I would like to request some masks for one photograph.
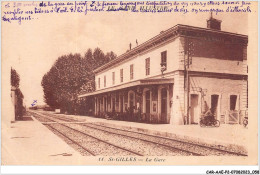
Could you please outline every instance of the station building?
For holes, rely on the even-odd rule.
[[[247,50],[248,36],[244,35],[227,32],[221,30],[221,21],[211,17],[207,21],[207,28],[202,28],[179,24],[167,30],[163,31],[149,40],[129,50],[115,59],[100,67],[94,71],[95,75],[96,91],[79,95],[80,98],[92,97],[94,101],[95,105],[94,112],[95,116],[103,116],[107,114],[120,115],[134,121],[141,121],[149,123],[167,123],[179,125],[186,124],[198,124],[200,116],[210,107],[217,119],[224,123],[240,123],[246,114],[248,102]]]

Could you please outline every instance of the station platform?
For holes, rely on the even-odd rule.
[[[23,121],[16,121],[10,124],[6,125],[2,122],[2,137],[1,144],[2,142],[1,152],[2,156],[1,159],[2,165],[70,165],[79,164],[83,162],[84,156],[83,156],[68,145],[59,137],[53,133],[47,128],[39,122],[31,117],[29,116],[25,116]]]
[[[183,125],[161,124],[153,124],[141,123],[125,121],[113,120],[109,120],[102,118],[98,118],[86,116],[70,115],[56,114],[60,116],[70,117],[88,122],[96,122],[102,125],[135,131],[139,132],[143,132],[148,134],[152,134],[161,136],[166,137],[182,139],[196,143],[203,144],[207,144],[215,146],[224,146],[230,148],[230,150],[242,150],[243,152],[247,152],[247,147],[249,142],[247,140],[248,128],[246,128],[242,125],[238,124],[222,124],[218,127],[200,127],[200,125]]]
[[[27,116],[28,120],[22,121],[17,121],[7,126],[2,122],[2,165],[76,165],[83,164],[90,165],[89,158],[86,161],[86,157],[82,155],[71,147],[59,137],[52,132],[46,127],[33,117]],[[230,150],[243,150],[243,152],[247,152],[247,139],[248,129],[243,127],[242,125],[228,125],[224,124],[217,128],[211,127],[202,128],[198,125],[182,125],[160,124],[149,124],[124,121],[110,120],[86,116],[56,114],[59,116],[69,117],[80,120],[83,122],[92,122],[111,127],[113,127],[152,134],[185,140],[195,143],[215,145],[216,147],[223,146],[230,148]]]

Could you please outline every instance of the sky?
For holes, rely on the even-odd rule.
[[[83,55],[89,48],[93,49],[98,47],[105,52],[113,51],[118,55],[122,54],[128,49],[130,41],[134,47],[137,38],[139,45],[158,34],[163,30],[167,30],[177,24],[182,24],[206,28],[206,21],[210,15],[209,13],[193,14],[160,13],[145,13],[107,12],[105,13],[94,13],[85,15],[79,14],[57,14],[39,15],[37,19],[30,21],[24,21],[21,25],[15,22],[11,23],[2,21],[2,68],[8,62],[20,75],[20,88],[24,95],[24,101],[27,107],[35,100],[40,104],[44,104],[43,93],[41,82],[43,75],[48,71],[59,56],[70,53],[79,53]],[[248,20],[246,15],[240,13],[228,14],[220,14],[212,16],[222,21],[222,30],[247,35],[248,33]]]

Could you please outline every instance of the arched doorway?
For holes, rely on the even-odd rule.
[[[107,112],[107,97],[104,97],[104,112]]]
[[[215,95],[211,95],[211,111],[214,115],[215,118],[218,119],[219,112],[218,114],[219,110],[219,95],[217,94],[213,94]]]
[[[120,112],[123,113],[124,104],[123,103],[123,97],[125,96],[121,95],[119,96],[120,98]]]
[[[162,123],[167,123],[167,113],[168,111],[167,106],[168,108],[167,101],[167,88],[163,88],[162,90],[161,88],[161,119]]]
[[[149,90],[145,92],[145,96],[146,106],[145,104],[146,107],[145,108],[147,109],[145,110],[147,114],[150,114],[150,105],[151,99],[150,90]]]
[[[199,122],[200,111],[199,104],[199,95],[197,94],[191,94],[190,97],[190,114],[191,120],[190,118],[191,124],[198,124]]]
[[[103,99],[99,98],[99,115],[102,111],[101,110],[103,109],[101,108],[102,106],[102,100]]]
[[[130,108],[134,108],[135,104],[135,95],[134,90],[133,92],[132,90],[128,92],[128,107]]]
[[[115,97],[112,97],[112,111],[114,114],[115,110]]]
[[[143,109],[145,116],[145,120],[146,122],[150,122],[150,118],[151,104],[151,93],[150,89],[146,88],[143,90]]]
[[[129,114],[128,115],[128,120],[132,121],[133,119],[134,114],[135,102],[135,95],[134,90],[133,92],[132,90],[128,92],[128,110]]]
[[[143,90],[143,111],[144,113],[148,113],[149,115],[150,111],[151,107],[150,109],[151,103],[150,105],[151,101],[151,93],[150,89],[146,88]]]

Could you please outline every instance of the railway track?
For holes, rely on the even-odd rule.
[[[80,138],[81,139],[76,139],[76,141],[73,141],[81,145],[82,147],[89,147],[88,150],[89,151],[93,153],[91,154],[95,156],[98,155],[112,155],[116,154],[125,155],[144,156],[143,155],[139,153],[119,146],[104,140],[102,140],[96,137],[85,133],[81,131],[65,125],[66,124],[55,123],[57,124],[44,124],[49,126],[47,127],[52,127],[60,131],[58,132],[67,133],[63,135],[70,138],[70,134],[66,134],[69,132],[72,133],[73,137],[78,137],[75,135],[81,135]],[[54,126],[56,125],[61,125],[59,126]],[[85,144],[87,146],[82,146]],[[99,148],[98,150],[96,149]]]
[[[62,121],[70,122],[74,122],[85,121],[83,120],[76,120],[68,117],[60,116],[52,114],[47,114],[43,112],[38,112],[35,114],[39,113],[43,115],[48,115],[50,117],[51,116],[55,118],[56,119],[58,119]]]
[[[49,116],[42,116],[42,113],[40,117],[42,117],[47,118],[49,122],[45,123],[44,124],[44,125],[49,126],[49,125],[58,124],[70,129],[74,131],[82,134],[87,135],[90,137],[94,135],[97,136],[96,139],[99,139],[99,141],[108,142],[103,140],[106,139],[111,140],[108,144],[116,146],[128,151],[128,152],[132,152],[137,155],[141,156],[142,155],[191,155],[194,153],[187,151],[185,151],[171,147],[169,148],[160,146],[159,148],[157,143],[145,142],[145,143],[139,139],[133,138],[129,139],[129,137],[120,136],[120,139],[117,134],[112,135],[110,134],[106,135],[105,136],[103,130],[102,132],[98,132],[92,129],[93,130],[84,130],[85,127],[80,129],[79,126],[84,126],[82,125],[78,125],[78,123],[59,123],[59,121],[53,119],[54,118],[53,116],[51,120]],[[39,117],[39,114],[36,114],[37,117]],[[135,146],[139,145],[139,147],[138,148]],[[110,143],[112,139],[113,143]],[[164,150],[167,148],[169,150]],[[90,133],[91,134],[86,134],[86,133]],[[77,129],[74,128],[76,127]]]
[[[198,152],[191,151],[185,150],[193,154],[193,155],[202,156],[213,155],[212,151],[214,151],[214,155],[220,155],[247,156],[246,154],[240,153],[235,152],[221,149],[198,144],[185,141],[159,136],[143,133],[132,131],[125,130],[117,128],[101,125],[93,123],[90,123],[86,124],[81,124],[81,125],[95,129],[101,130],[105,132],[121,135],[127,136],[132,138],[136,138],[142,140],[153,143],[158,143],[156,144],[169,147],[175,147],[170,145],[175,145],[176,147],[174,148],[178,149],[183,150],[183,147],[187,147],[187,149],[191,150],[189,149],[195,150],[200,149],[200,151]],[[143,139],[144,136],[149,138]],[[178,144],[180,145],[176,145],[176,143]]]
[[[106,136],[120,137],[123,139],[130,139],[134,140],[138,142],[143,142],[156,145],[158,147],[172,151],[179,152],[183,155],[204,156],[214,155],[217,156],[221,155],[234,156],[247,156],[246,154],[235,152],[230,151],[217,148],[190,142],[180,140],[176,139],[159,136],[133,131],[125,130],[93,123],[74,123],[69,126],[67,126],[68,124],[63,123],[63,125],[67,127],[72,128],[76,132],[80,132],[85,133],[87,132],[94,133],[96,132],[102,135],[102,134]],[[66,118],[58,117],[53,114],[48,114],[48,120],[55,122],[62,122],[60,121],[73,122],[78,121],[78,120]],[[46,114],[42,114],[46,119]],[[82,128],[79,131],[78,128]],[[98,138],[101,140],[103,139]]]
[[[173,147],[169,144],[175,144],[175,142],[182,144],[177,146],[181,147],[186,146],[186,148],[188,143],[189,147],[188,149],[192,149],[194,150],[203,148],[204,150],[199,152],[202,152],[200,153],[196,153],[186,150],[186,151],[191,153],[191,154],[199,156],[200,155],[206,156],[208,155],[212,155],[212,154],[212,151],[216,152],[213,155],[220,155],[239,156],[247,156],[247,154],[241,153],[236,152],[222,149],[205,145],[189,142],[165,137],[159,136],[143,133],[132,131],[125,130],[117,128],[101,125],[95,124],[93,123],[89,124],[81,124],[88,127],[92,127],[94,129],[99,129],[105,132],[112,133],[110,134],[126,135],[133,138],[138,138],[142,140],[150,142],[147,140],[142,139],[143,136],[151,137],[153,141],[155,138],[156,140],[156,141],[150,143],[158,143],[163,142],[164,144],[161,146],[165,146],[165,143],[166,142],[161,140],[167,140],[168,142],[167,144],[169,148]],[[131,134],[135,134],[135,136],[130,136],[128,135]],[[119,132],[123,132],[123,134],[119,134]],[[184,148],[180,148],[181,151]],[[55,117],[55,116],[56,115],[52,116]]]
[[[70,142],[78,147],[84,151],[85,152],[81,152],[85,155],[88,155],[95,156],[95,153],[90,150],[84,146],[83,146],[69,137],[64,134],[58,130],[53,127],[49,125],[48,128],[49,128],[53,131],[57,133],[68,140],[67,142],[70,141]]]
[[[93,156],[102,155],[112,155],[116,154],[125,155],[144,156],[141,154],[132,150],[127,149],[114,144],[104,140],[98,138],[94,136],[81,131],[74,128],[70,127],[63,123],[59,123],[59,121],[51,119],[50,118],[45,116],[40,116],[44,114],[38,114],[34,113],[34,117],[39,120],[43,121],[42,118],[46,118],[48,122],[53,122],[51,123],[44,123],[45,127],[46,126],[63,137],[79,147],[84,151],[88,153]],[[82,138],[78,139],[76,135],[81,135]],[[102,148],[97,150],[98,147],[104,147]],[[87,148],[88,145],[91,148]],[[76,137],[77,138],[72,138],[72,137]],[[87,146],[84,146],[84,144],[87,145]],[[92,148],[91,146],[92,143]],[[93,146],[94,143],[94,148]],[[120,151],[117,150],[122,150]],[[111,154],[108,153],[113,153]]]

